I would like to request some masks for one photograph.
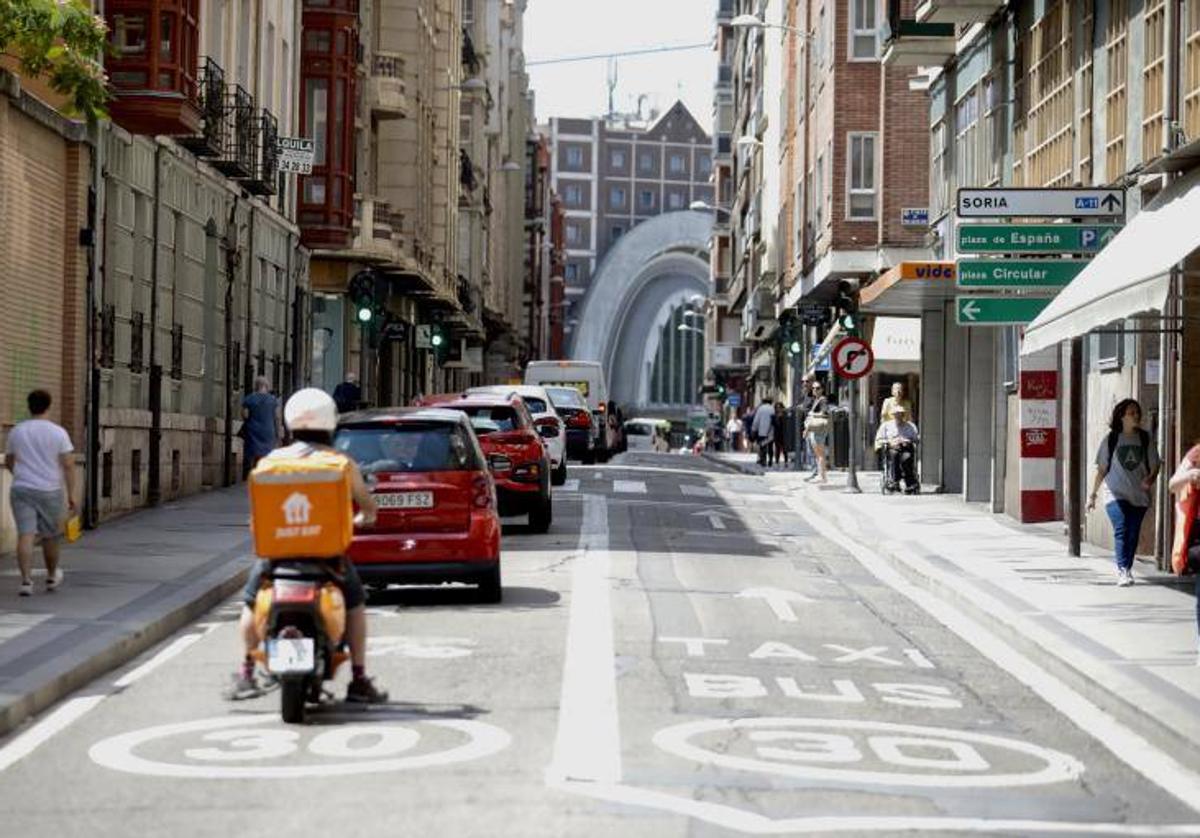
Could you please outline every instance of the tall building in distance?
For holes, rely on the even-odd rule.
[[[711,203],[714,192],[712,181],[712,140],[681,101],[649,123],[639,123],[633,120],[552,118],[544,131],[551,143],[551,184],[564,206],[566,333],[570,334],[573,315],[602,259],[613,244],[638,223],[662,213],[687,210],[693,202]]]

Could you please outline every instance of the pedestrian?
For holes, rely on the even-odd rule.
[[[1151,501],[1151,492],[1161,464],[1152,436],[1141,427],[1143,413],[1140,404],[1135,399],[1123,399],[1115,406],[1111,415],[1109,432],[1101,442],[1095,458],[1097,468],[1087,510],[1094,510],[1101,485],[1105,490],[1105,509],[1113,525],[1118,587],[1133,585],[1132,567],[1143,520]]]
[[[5,465],[12,474],[10,502],[18,533],[17,558],[21,579],[17,595],[30,596],[33,592],[31,569],[35,539],[40,535],[46,571],[46,591],[54,591],[61,586],[64,574],[60,564],[60,538],[67,515],[76,513],[79,508],[76,497],[72,443],[66,430],[45,417],[52,403],[50,393],[40,389],[27,394],[27,405],[31,418],[17,424],[8,435]]]
[[[743,427],[743,437],[745,450],[750,451],[755,441],[753,426],[754,411],[747,407],[742,414],[741,420]]]
[[[894,410],[898,407],[904,407],[909,418],[913,416],[912,405],[905,396],[905,388],[902,382],[897,381],[892,384],[890,396],[885,399],[881,407],[879,421],[880,425],[892,420]]]
[[[1196,520],[1200,515],[1200,440],[1184,456],[1168,484],[1169,489],[1177,498],[1175,533],[1172,552],[1172,568],[1177,575],[1194,574],[1196,581],[1198,638],[1200,638],[1200,526],[1196,526]],[[1198,644],[1197,666],[1200,666],[1200,644]]]
[[[726,427],[726,434],[730,451],[737,452],[741,450],[742,436],[742,423],[736,415],[736,412],[731,412],[729,420]]]
[[[885,460],[885,473],[889,477],[885,487],[886,491],[895,491],[899,489],[899,484],[902,479],[907,494],[919,494],[919,482],[916,474],[915,461],[916,445],[919,440],[919,432],[916,426],[908,420],[908,408],[903,404],[896,404],[893,408],[890,420],[880,425],[875,438],[875,446]]]
[[[362,401],[362,392],[358,382],[358,376],[352,371],[347,371],[343,382],[337,385],[333,393],[333,397],[339,413],[347,413],[358,409]]]
[[[802,464],[811,466],[811,475],[815,477],[817,470],[817,462],[812,450],[810,438],[808,434],[804,432],[805,422],[814,402],[814,398],[812,390],[816,377],[811,372],[805,374],[801,381],[801,395],[798,407],[799,414],[798,423],[799,432],[803,438],[800,448],[803,455]]]
[[[815,480],[821,483],[827,483],[827,454],[830,430],[830,421],[828,400],[824,392],[823,384],[815,380],[812,386],[812,402],[805,420],[805,429],[816,460],[816,471],[805,480],[811,481]]]
[[[758,447],[758,465],[766,467],[772,451],[774,436],[774,408],[769,397],[764,397],[752,418],[752,426],[753,438]]]
[[[242,401],[243,437],[243,478],[247,475],[260,459],[279,446],[283,436],[279,400],[270,392],[271,386],[269,380],[261,376],[255,379],[255,392],[248,395]]]
[[[785,430],[786,416],[784,404],[777,401],[775,405],[775,413],[773,419],[773,464],[787,464],[787,453],[785,445]]]

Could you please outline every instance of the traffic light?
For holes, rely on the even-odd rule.
[[[795,356],[800,354],[802,350],[802,346],[800,340],[794,339],[789,342],[788,347],[789,354]]]
[[[857,328],[857,316],[859,304],[857,291],[850,282],[844,280],[839,282],[836,303],[840,325],[846,332],[854,332]]]
[[[372,327],[380,318],[382,313],[377,296],[377,285],[376,274],[370,270],[363,270],[353,276],[348,287],[348,295],[354,308],[355,320],[364,328]]]
[[[435,361],[439,366],[445,363],[449,349],[449,336],[445,326],[440,323],[433,323],[430,328],[430,345],[434,354]]]

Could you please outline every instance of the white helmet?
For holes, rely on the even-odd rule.
[[[337,406],[330,395],[318,388],[306,388],[296,392],[287,402],[284,411],[284,419],[289,431],[321,431],[331,433],[336,430],[338,418]]]

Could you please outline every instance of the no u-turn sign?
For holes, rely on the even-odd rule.
[[[873,367],[874,358],[872,349],[865,341],[857,337],[846,337],[836,344],[831,354],[832,363],[836,374],[844,379],[856,379],[867,375]]]

